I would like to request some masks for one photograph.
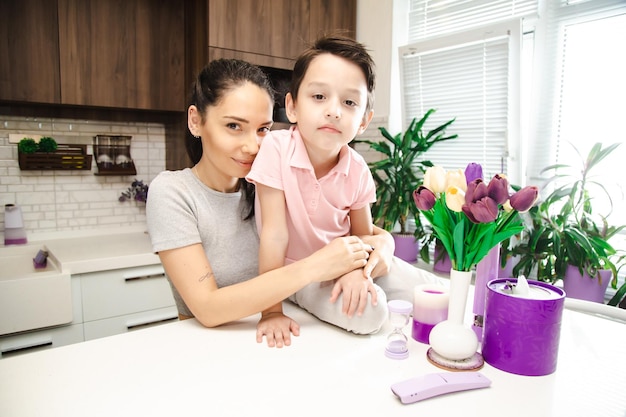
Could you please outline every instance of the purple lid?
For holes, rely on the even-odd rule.
[[[501,278],[490,281],[487,285],[488,291],[486,306],[486,314],[506,317],[508,321],[513,322],[521,321],[529,323],[560,323],[564,304],[565,294],[563,290],[548,283],[532,280],[528,280],[528,284],[532,291],[528,297],[511,294],[509,290],[510,285],[516,284],[517,278]]]

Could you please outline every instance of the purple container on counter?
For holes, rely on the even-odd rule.
[[[524,296],[513,294],[509,289],[518,282],[515,278],[494,279],[487,284],[487,288],[482,347],[483,358],[490,365],[503,371],[526,376],[539,376],[551,374],[556,370],[563,308],[564,304],[565,292],[561,289],[544,282],[528,280],[529,294]]]

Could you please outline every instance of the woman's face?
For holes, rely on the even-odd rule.
[[[265,90],[252,83],[248,82],[226,92],[220,101],[216,105],[208,107],[203,120],[199,123],[197,131],[201,137],[203,148],[203,154],[198,168],[201,172],[201,180],[217,191],[228,192],[236,191],[239,178],[245,177],[249,172],[258,151],[260,142],[269,131],[272,121],[273,102]],[[190,108],[189,119],[194,116]]]

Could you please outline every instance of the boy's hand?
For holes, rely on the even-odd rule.
[[[373,306],[377,305],[377,294],[371,279],[364,279],[362,269],[358,269],[344,275],[336,280],[331,295],[330,302],[333,303],[339,298],[339,295],[343,293],[343,299],[342,312],[350,317],[356,312],[358,316],[362,315],[367,303],[368,297],[368,293],[371,293],[371,302]]]
[[[264,335],[266,338],[268,347],[274,347],[281,348],[284,346],[289,346],[291,343],[291,333],[295,336],[299,336],[299,325],[294,320],[280,312],[270,312],[272,313],[263,314],[257,325],[256,341],[260,344],[263,340]]]

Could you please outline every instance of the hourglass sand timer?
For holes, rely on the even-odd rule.
[[[388,302],[389,318],[390,323],[394,330],[388,335],[386,345],[385,353],[387,357],[395,359],[406,359],[409,355],[407,343],[408,339],[403,332],[403,328],[409,323],[410,315],[413,308],[412,303],[404,300],[392,300]]]

